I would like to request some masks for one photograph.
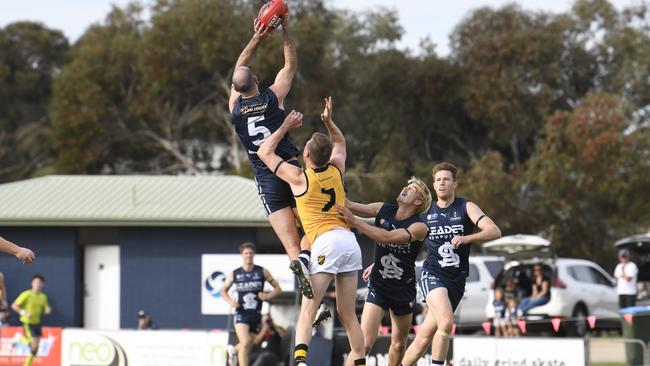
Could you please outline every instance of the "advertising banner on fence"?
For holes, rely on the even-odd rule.
[[[222,299],[220,292],[224,284],[227,274],[242,265],[242,257],[238,254],[202,254],[201,297],[201,310],[203,315],[223,315],[232,314],[232,307]],[[255,263],[271,271],[273,276],[277,280],[284,291],[291,291],[295,288],[293,272],[288,268],[289,262],[286,255],[270,254],[257,254],[254,259]],[[267,282],[265,289],[270,292],[271,288]],[[234,295],[234,285],[230,292]]]
[[[63,340],[61,366],[125,366],[129,365],[146,366],[224,366],[226,357],[227,332],[181,331],[109,331],[105,332],[76,329],[64,329],[63,334]]]
[[[25,359],[30,353],[29,345],[20,341],[24,333],[23,327],[0,327],[0,366],[23,366]],[[61,363],[61,339],[62,329],[53,327],[42,327],[42,335],[37,356],[33,361],[32,366],[59,366]]]
[[[502,366],[586,366],[586,344],[584,339],[570,338],[557,339],[526,337],[520,338],[471,337],[456,336],[453,343],[453,365],[458,366],[497,365]]]
[[[391,336],[378,336],[372,349],[366,358],[366,362],[367,366],[388,366],[388,352],[391,342]],[[322,364],[324,365],[344,366],[350,349],[347,335],[343,334],[337,334],[334,338],[334,345],[332,355],[332,360]],[[431,362],[430,347],[427,347],[425,352],[415,366],[431,366]],[[412,342],[414,335],[409,335],[408,344]]]

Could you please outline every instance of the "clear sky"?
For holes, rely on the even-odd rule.
[[[400,46],[417,49],[421,38],[429,36],[437,46],[437,52],[442,55],[448,54],[448,37],[454,27],[473,9],[483,6],[499,7],[514,1],[498,0],[458,0],[452,1],[430,0],[325,0],[330,4],[336,7],[360,11],[382,6],[395,10],[399,13],[400,21],[406,32]],[[111,8],[111,4],[123,6],[131,1],[127,0],[2,0],[2,7],[0,11],[0,26],[19,20],[34,20],[43,22],[50,27],[62,30],[73,43],[91,23],[101,21]],[[570,8],[573,1],[569,0],[516,0],[524,9],[563,12]],[[632,4],[639,4],[642,0],[609,0],[619,9]]]

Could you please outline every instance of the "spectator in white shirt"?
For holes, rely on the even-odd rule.
[[[615,267],[614,275],[617,280],[617,292],[619,296],[619,308],[623,308],[635,306],[637,294],[637,281],[638,267],[634,262],[630,261],[629,252],[627,249],[621,249],[618,254],[619,256],[619,264]]]

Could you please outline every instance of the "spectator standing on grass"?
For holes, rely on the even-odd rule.
[[[619,296],[619,308],[623,308],[635,306],[637,294],[637,282],[638,268],[636,264],[630,260],[629,250],[625,249],[621,249],[619,252],[619,263],[615,268],[614,275],[617,280],[617,292]]]

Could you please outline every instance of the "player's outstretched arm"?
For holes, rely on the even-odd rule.
[[[287,116],[281,126],[263,142],[257,152],[258,156],[271,171],[280,178],[289,184],[294,192],[303,192],[306,188],[306,180],[302,169],[291,164],[286,164],[284,160],[275,153],[278,144],[289,130],[295,128],[302,126],[303,115],[293,109]]]
[[[283,67],[276,76],[274,84],[269,87],[277,96],[280,108],[284,108],[284,100],[290,91],[294,77],[298,69],[298,61],[295,42],[289,27],[289,14],[287,13],[284,18],[282,26],[283,28],[283,40],[284,60],[285,62]]]
[[[228,292],[232,286],[234,280],[234,276],[233,271],[229,272],[227,276],[223,286],[220,292],[223,299],[234,308],[236,308],[240,305],[234,299],[229,296]]]
[[[24,264],[32,263],[35,258],[35,254],[31,250],[17,245],[1,237],[0,238],[0,251],[14,256]]]
[[[249,42],[242,51],[236,62],[233,72],[239,67],[245,66],[248,67],[252,61],[256,51],[263,39],[267,38],[270,33],[268,33],[266,27],[262,25],[255,18],[254,25],[254,34]],[[234,85],[231,84],[231,92],[229,100],[229,109],[232,110],[236,101],[240,94],[234,89]]]
[[[378,202],[367,204],[363,204],[359,203],[346,199],[345,206],[350,209],[350,210],[354,215],[365,218],[376,217],[384,203]]]
[[[457,248],[464,244],[469,244],[473,242],[483,242],[498,239],[501,235],[501,231],[491,218],[485,215],[478,205],[472,202],[467,202],[466,207],[467,213],[470,219],[480,230],[479,232],[465,236],[456,236],[452,238],[451,242],[454,247]]]
[[[428,231],[426,224],[419,222],[411,224],[407,229],[398,229],[389,231],[369,224],[356,218],[349,209],[343,206],[337,206],[338,211],[349,225],[354,227],[360,232],[377,242],[381,244],[407,244],[415,240],[424,240]]]
[[[337,127],[332,118],[332,99],[331,96],[324,99],[325,103],[324,110],[321,115],[321,119],[325,125],[328,131],[330,139],[331,139],[333,146],[332,152],[330,158],[330,163],[334,164],[343,174],[345,172],[346,150],[346,141],[340,129]]]

